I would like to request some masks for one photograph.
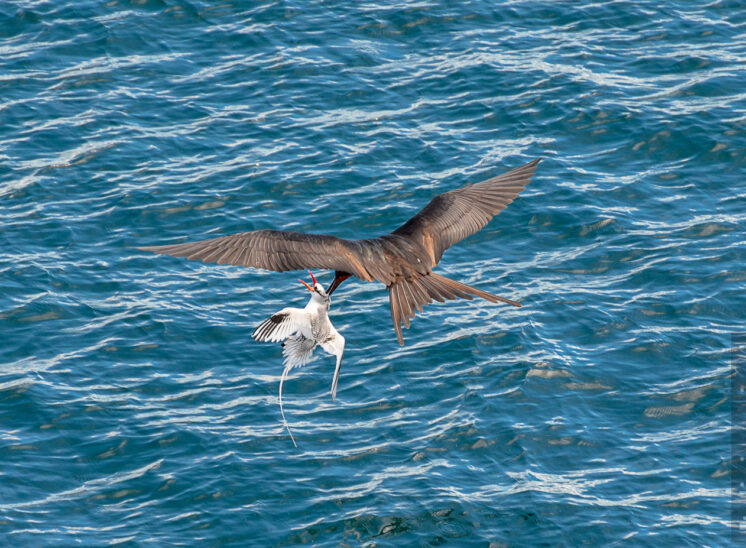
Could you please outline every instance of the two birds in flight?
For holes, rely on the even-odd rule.
[[[194,260],[277,271],[316,269],[335,270],[335,278],[326,290],[312,277],[314,286],[306,285],[313,295],[304,309],[286,308],[266,320],[252,334],[256,340],[278,342],[284,340],[285,369],[280,384],[280,406],[283,382],[289,370],[306,363],[317,345],[337,358],[331,397],[335,397],[345,339],[334,328],[328,318],[330,296],[341,283],[352,276],[366,282],[377,281],[383,283],[389,291],[390,312],[399,344],[403,346],[402,323],[409,329],[411,319],[430,302],[479,297],[494,303],[501,302],[515,306],[519,303],[444,277],[432,271],[447,248],[480,230],[496,215],[511,203],[530,181],[540,158],[500,175],[435,196],[424,208],[400,227],[384,236],[359,240],[347,240],[328,235],[309,234],[289,231],[263,230],[234,234],[201,241],[138,248],[146,251]]]

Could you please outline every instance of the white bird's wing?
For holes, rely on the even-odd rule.
[[[336,365],[332,385],[331,391],[332,401],[336,398],[337,387],[341,364],[344,351],[345,341],[344,337],[340,335],[337,331],[333,329],[333,335],[320,343],[323,349],[328,353],[336,356]]]
[[[284,360],[283,364],[288,370],[305,365],[311,360],[313,352],[316,346],[316,342],[312,339],[307,338],[300,334],[299,336],[290,338],[283,345],[283,352]]]
[[[306,313],[303,309],[295,308],[285,308],[271,316],[256,328],[252,335],[255,340],[262,342],[279,342],[293,335],[303,327],[310,323]]]

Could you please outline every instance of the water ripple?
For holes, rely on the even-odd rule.
[[[727,545],[730,538],[731,340],[743,331],[745,103],[746,21],[738,3],[568,2],[435,2],[219,4],[152,0],[68,3],[27,0],[0,6],[0,277],[0,417],[0,534],[15,546],[84,544],[258,545],[604,545],[624,539],[640,545]],[[428,306],[405,333],[406,347],[399,348],[393,337],[384,287],[347,281],[335,295],[332,314],[348,342],[337,402],[327,397],[333,362],[323,355],[287,380],[286,411],[300,448],[294,452],[280,420],[277,397],[282,349],[250,341],[251,329],[271,312],[304,299],[294,273],[278,274],[157,257],[134,250],[142,244],[175,242],[267,227],[369,237],[394,229],[439,192],[491,176],[540,155],[545,158],[528,190],[483,231],[447,252],[440,273],[521,301],[520,310],[477,301]]]

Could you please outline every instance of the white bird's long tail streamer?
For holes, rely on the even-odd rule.
[[[279,386],[279,403],[282,417],[284,425],[288,432],[295,447],[298,447],[290,430],[284,414],[282,399],[282,390],[283,384],[291,367],[285,367],[282,374]]]

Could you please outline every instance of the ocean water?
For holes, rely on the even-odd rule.
[[[731,350],[745,326],[746,11],[740,1],[501,2],[218,2],[173,0],[27,1],[0,2],[0,546],[430,546],[731,546],[732,425]],[[530,187],[482,231],[447,251],[437,272],[523,303],[522,309],[467,300],[428,306],[397,345],[383,285],[347,280],[334,295],[331,318],[348,342],[336,402],[328,397],[334,361],[323,353],[284,384],[285,412],[299,446],[295,450],[281,422],[277,390],[282,367],[280,346],[252,342],[252,328],[278,309],[307,301],[296,272],[272,273],[150,255],[133,248],[264,228],[302,230],[358,238],[381,235],[400,225],[439,193],[490,177],[537,157],[544,158]],[[326,285],[332,273],[316,271]]]

